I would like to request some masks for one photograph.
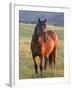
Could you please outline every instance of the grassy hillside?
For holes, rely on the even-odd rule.
[[[37,76],[35,73],[34,68],[34,64],[31,53],[30,46],[31,41],[33,32],[34,32],[35,24],[28,24],[20,23],[19,26],[19,35],[20,39],[19,44],[20,48],[19,49],[19,77],[20,79],[33,78],[37,78],[52,77],[63,77],[64,75],[64,27],[56,26],[49,25],[51,26],[47,25],[49,26],[47,26],[48,30],[51,30],[57,33],[59,40],[59,46],[57,50],[56,66],[56,67],[52,69],[51,70],[48,66],[46,71],[43,71],[43,75],[44,76],[40,77],[40,70],[37,71],[39,72]]]

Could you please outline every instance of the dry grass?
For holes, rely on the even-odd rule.
[[[40,74],[40,70],[38,70],[39,72],[37,76],[35,73],[34,68],[34,64],[31,53],[30,46],[32,36],[35,26],[36,25],[28,24],[22,24],[22,23],[19,25],[20,27],[19,26],[20,30],[20,34],[19,32],[20,37],[20,41],[19,56],[19,77],[20,79],[24,79],[28,78],[26,79],[31,78],[43,78],[46,77],[44,78],[51,77],[63,77],[64,75],[64,37],[63,33],[64,35],[63,27],[53,26],[52,25],[47,27],[51,30],[52,30],[57,33],[57,34],[59,38],[60,44],[57,51],[56,66],[56,67],[52,69],[48,68],[50,67],[48,66],[46,71],[43,71],[43,76],[41,77]]]

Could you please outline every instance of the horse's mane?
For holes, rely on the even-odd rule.
[[[37,40],[37,25],[36,25],[33,36],[34,36],[34,39]]]

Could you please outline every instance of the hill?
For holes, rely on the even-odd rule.
[[[60,12],[48,12],[34,11],[28,11],[20,10],[19,13],[19,22],[24,23],[37,23],[38,18],[45,19],[46,18],[47,19],[47,23],[51,25],[64,26],[64,13]]]

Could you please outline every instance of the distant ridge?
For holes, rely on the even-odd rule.
[[[20,10],[19,13],[19,22],[22,23],[37,23],[38,18],[45,19],[46,18],[47,19],[47,23],[53,25],[60,26],[64,26],[64,13],[60,12],[48,12],[34,11],[28,11]]]

